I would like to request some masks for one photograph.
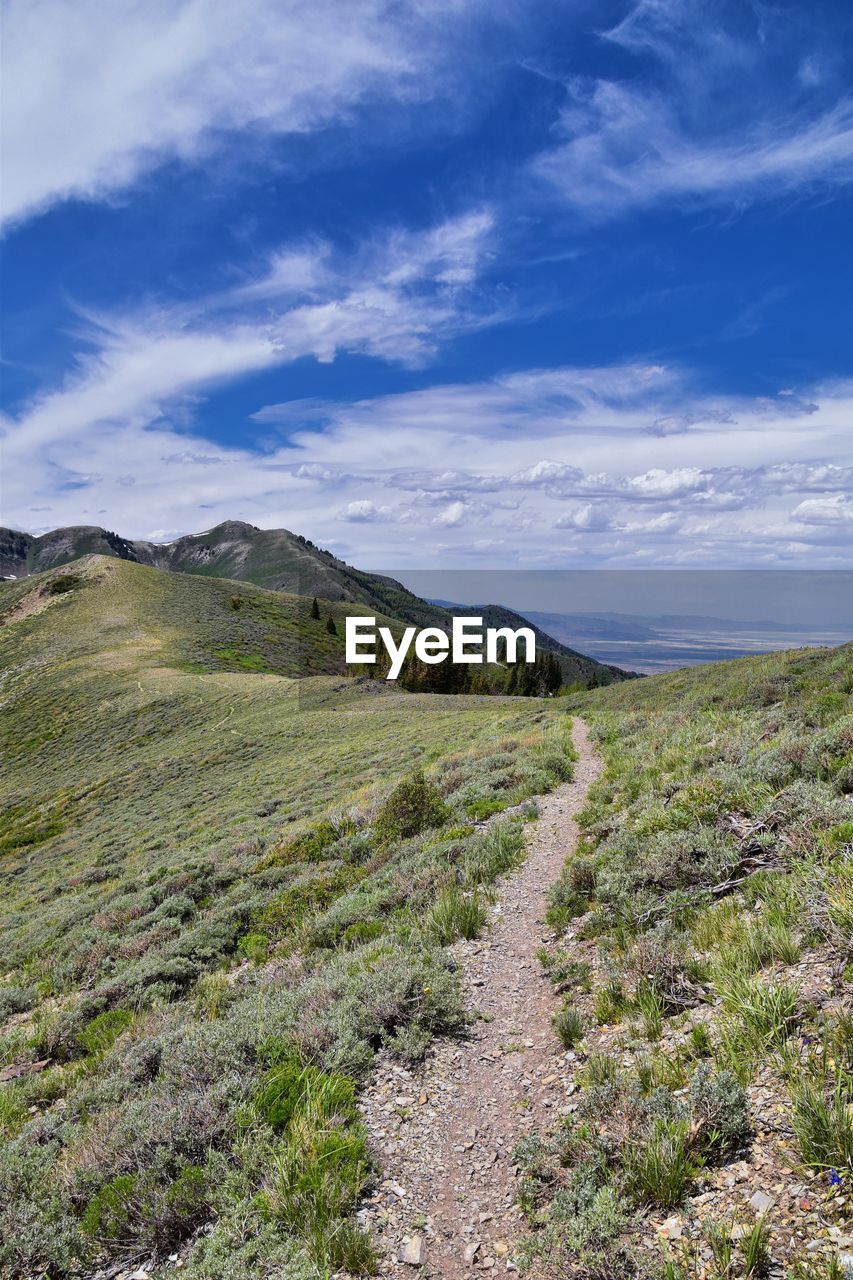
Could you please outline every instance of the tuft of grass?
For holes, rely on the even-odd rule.
[[[792,1124],[802,1158],[806,1165],[822,1169],[837,1168],[853,1172],[853,1077],[839,1066],[834,1066],[826,1076],[821,1069],[807,1068],[791,1081]]]
[[[745,1280],[755,1280],[766,1275],[770,1264],[770,1230],[763,1215],[757,1220],[741,1241],[744,1263],[744,1274]]]
[[[733,1235],[733,1225],[730,1221],[709,1219],[702,1222],[703,1233],[710,1249],[717,1275],[715,1280],[729,1280],[734,1274],[735,1262],[735,1247]]]
[[[256,1092],[253,1104],[254,1113],[281,1136],[264,1187],[265,1212],[301,1239],[316,1266],[342,1267],[355,1262],[357,1275],[375,1261],[368,1241],[348,1219],[370,1172],[365,1130],[356,1107],[354,1082],[337,1073],[324,1072],[303,1063],[292,1050],[269,1071]]]
[[[85,1053],[96,1059],[102,1057],[113,1045],[119,1036],[133,1021],[133,1014],[127,1009],[106,1010],[90,1020],[77,1034],[78,1043]]]
[[[596,1020],[600,1026],[619,1021],[628,1004],[628,1000],[622,982],[618,978],[612,977],[595,992],[595,1014]]]
[[[718,973],[716,983],[717,989],[722,998],[722,1013],[720,1021],[720,1055],[741,1079],[748,1078],[757,1063],[769,1052],[781,1050],[795,1030],[800,1018],[799,987],[785,982],[767,982],[760,978],[752,978],[737,972]]]
[[[636,1205],[651,1203],[662,1208],[673,1208],[680,1204],[697,1169],[692,1151],[689,1124],[684,1120],[659,1117],[648,1134],[633,1139],[627,1144],[623,1159],[623,1174],[626,1193]]]
[[[554,1028],[563,1046],[568,1049],[572,1049],[582,1040],[585,1030],[585,1022],[579,1011],[570,1005],[567,1004],[554,1015],[552,1020]]]
[[[698,1057],[708,1056],[712,1052],[713,1046],[707,1023],[699,1022],[691,1026],[689,1034],[689,1041],[693,1054]]]
[[[636,993],[635,1000],[636,1006],[642,1018],[645,1035],[651,1041],[658,1041],[662,1034],[665,1011],[665,1004],[663,998],[653,986],[647,983],[642,983]]]
[[[487,919],[487,910],[478,891],[466,892],[456,884],[452,884],[442,891],[433,906],[427,919],[427,931],[440,945],[448,945],[460,938],[470,940],[478,937]]]
[[[621,1077],[621,1071],[618,1063],[612,1056],[606,1053],[591,1053],[583,1069],[582,1080],[585,1088],[594,1088],[605,1085],[617,1083]]]

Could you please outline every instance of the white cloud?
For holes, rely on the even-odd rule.
[[[76,400],[63,410],[62,429],[35,437],[15,429],[4,441],[4,523],[34,531],[69,523],[98,523],[138,538],[154,531],[192,532],[226,518],[241,518],[265,527],[288,527],[366,567],[484,564],[568,565],[849,566],[853,470],[848,461],[853,384],[806,388],[802,397],[819,407],[808,415],[789,413],[790,396],[773,403],[729,396],[707,398],[694,392],[687,371],[669,371],[649,381],[624,368],[525,371],[488,382],[435,387],[353,404],[324,402],[322,424],[312,420],[279,445],[273,437],[261,451],[218,445],[163,415],[145,416],[141,397],[123,399],[131,412],[105,414],[94,428]],[[669,415],[686,415],[694,424],[689,431],[662,437],[648,435],[647,422]],[[629,385],[636,391],[614,398],[613,387]]]
[[[564,200],[590,216],[611,216],[671,199],[722,200],[779,193],[818,182],[846,183],[853,179],[853,102],[840,102],[813,120],[759,124],[735,139],[705,139],[691,134],[678,120],[666,98],[607,82],[599,82],[588,96],[577,86],[575,103],[563,115],[564,142],[537,159],[534,169],[559,189]]]
[[[823,525],[844,525],[853,524],[853,495],[838,493],[830,496],[805,500],[792,510],[792,518],[806,524]]]
[[[152,422],[180,411],[180,401],[240,375],[289,363],[307,355],[328,363],[342,350],[409,365],[421,364],[449,334],[490,321],[476,310],[479,303],[456,282],[449,286],[443,281],[448,268],[455,275],[461,262],[472,275],[488,244],[493,221],[487,211],[478,211],[447,222],[418,236],[392,237],[386,246],[370,245],[319,274],[311,302],[289,293],[277,300],[271,288],[264,291],[261,307],[239,290],[209,297],[183,308],[150,309],[134,315],[93,317],[87,334],[95,354],[83,354],[62,387],[39,396],[16,420],[6,420],[4,453],[31,449],[85,429],[97,432],[105,423]],[[271,407],[278,412],[257,415],[260,422],[283,421],[282,406]],[[277,259],[261,281],[278,281]],[[304,419],[317,416],[309,407]]]
[[[557,143],[534,160],[534,171],[558,189],[562,199],[589,218],[606,218],[665,202],[699,203],[744,201],[820,185],[847,183],[853,179],[853,99],[817,93],[816,59],[801,59],[801,82],[813,91],[797,100],[788,87],[788,78],[778,79],[775,60],[789,35],[780,22],[747,35],[749,14],[736,35],[728,32],[723,17],[697,0],[640,0],[619,25],[602,36],[637,58],[643,81],[628,68],[623,79],[571,80],[566,84],[568,100],[557,127]],[[658,73],[650,75],[650,58]]]
[[[462,523],[467,513],[467,507],[465,503],[460,501],[456,501],[451,503],[435,517],[432,523],[436,525],[447,527],[456,527]]]
[[[361,104],[380,101],[416,102],[440,90],[451,52],[463,79],[458,50],[466,48],[465,30],[480,5],[459,0],[281,0],[113,0],[77,0],[72,6],[61,0],[8,0],[4,6],[3,217],[20,219],[67,197],[107,199],[168,159],[196,162],[212,157],[228,132],[240,130],[250,135],[303,133],[349,117]]]
[[[371,500],[356,500],[348,504],[341,513],[342,520],[358,523],[371,523],[384,520],[391,516],[391,508],[387,506],[378,507]]]
[[[588,504],[570,513],[566,513],[557,519],[554,526],[559,529],[575,529],[585,532],[601,532],[613,528],[613,522],[607,510],[601,504]]]

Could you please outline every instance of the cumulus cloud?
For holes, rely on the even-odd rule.
[[[799,504],[792,512],[792,518],[806,524],[823,525],[853,525],[853,495],[840,493],[825,497],[808,499]]]
[[[574,511],[560,516],[555,523],[555,527],[561,529],[571,528],[586,532],[600,532],[613,528],[613,521],[607,510],[600,504],[588,504]]]
[[[388,519],[392,513],[391,508],[387,506],[378,506],[370,500],[362,499],[348,503],[341,513],[341,518],[346,521],[357,523],[373,523]]]
[[[450,504],[434,518],[433,524],[448,527],[455,527],[462,523],[467,511],[466,504],[460,501],[455,501]]]

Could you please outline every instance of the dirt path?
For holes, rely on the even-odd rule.
[[[549,934],[544,922],[546,895],[578,838],[574,819],[601,767],[582,721],[574,720],[573,738],[579,754],[573,780],[539,800],[540,817],[528,830],[526,862],[502,883],[491,929],[482,940],[457,944],[453,951],[461,961],[467,1006],[480,1014],[465,1042],[441,1042],[422,1069],[410,1072],[384,1061],[363,1103],[365,1118],[384,1177],[361,1217],[386,1255],[382,1272],[455,1280],[481,1270],[513,1271],[512,1250],[525,1228],[516,1204],[516,1172],[512,1158],[513,1147],[524,1134],[550,1129],[566,1105],[570,1087],[565,1070],[565,1052],[552,1029],[551,1017],[558,1003],[535,955]]]

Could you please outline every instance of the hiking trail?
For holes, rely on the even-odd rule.
[[[382,1176],[359,1216],[384,1256],[379,1274],[457,1280],[481,1271],[513,1272],[512,1252],[527,1228],[516,1202],[517,1181],[512,1152],[520,1137],[553,1129],[573,1091],[565,1053],[550,1021],[560,1002],[537,958],[537,952],[553,935],[544,922],[548,892],[577,843],[576,817],[603,765],[590,742],[586,725],[575,717],[571,734],[578,754],[572,780],[538,799],[539,816],[526,830],[525,863],[498,882],[490,928],[481,939],[455,944],[451,951],[459,962],[467,1009],[477,1015],[463,1039],[439,1041],[422,1066],[409,1070],[384,1057],[361,1105]]]

